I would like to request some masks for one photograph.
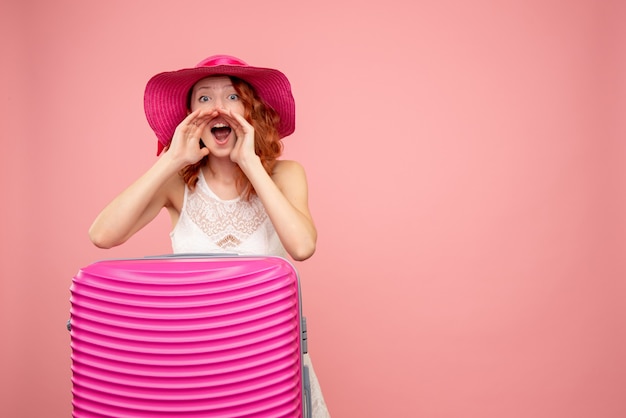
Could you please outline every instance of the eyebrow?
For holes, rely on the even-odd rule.
[[[215,88],[213,87],[205,86],[201,86],[196,89],[197,91],[204,90],[215,90]],[[234,88],[232,84],[228,84],[223,86],[223,89],[230,88]]]

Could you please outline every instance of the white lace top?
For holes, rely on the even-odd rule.
[[[205,180],[203,175],[199,172],[198,181],[193,192],[185,185],[184,200],[179,220],[170,234],[173,253],[235,253],[245,255],[272,255],[286,257],[286,253],[272,224],[258,196],[253,195],[248,202],[240,198],[229,200],[222,200],[211,190]]]

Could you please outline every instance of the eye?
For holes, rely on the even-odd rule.
[[[202,103],[207,102],[210,100],[208,96],[200,96],[198,99],[198,101]]]
[[[228,96],[228,99],[234,101],[239,99],[239,95],[234,93]]]

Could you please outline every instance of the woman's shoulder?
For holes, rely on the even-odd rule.
[[[272,176],[274,179],[284,177],[291,177],[296,176],[301,177],[305,175],[305,171],[303,166],[298,162],[294,160],[277,160],[273,170]]]
[[[306,183],[306,176],[304,168],[299,162],[292,160],[278,160],[273,169],[272,178],[279,188],[288,187],[292,185],[301,185],[302,183]]]
[[[294,160],[277,160],[273,170],[273,174],[280,174],[278,175],[287,174],[292,174],[298,172],[304,172],[304,167],[298,162]]]

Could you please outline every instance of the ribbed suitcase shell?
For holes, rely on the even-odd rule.
[[[309,415],[304,397],[302,354],[306,329],[302,329],[299,284],[296,271],[287,260],[276,257],[190,257],[107,260],[94,263],[80,270],[74,278],[71,287],[71,325],[73,416],[77,418],[104,417],[124,418],[191,417],[297,417]]]

